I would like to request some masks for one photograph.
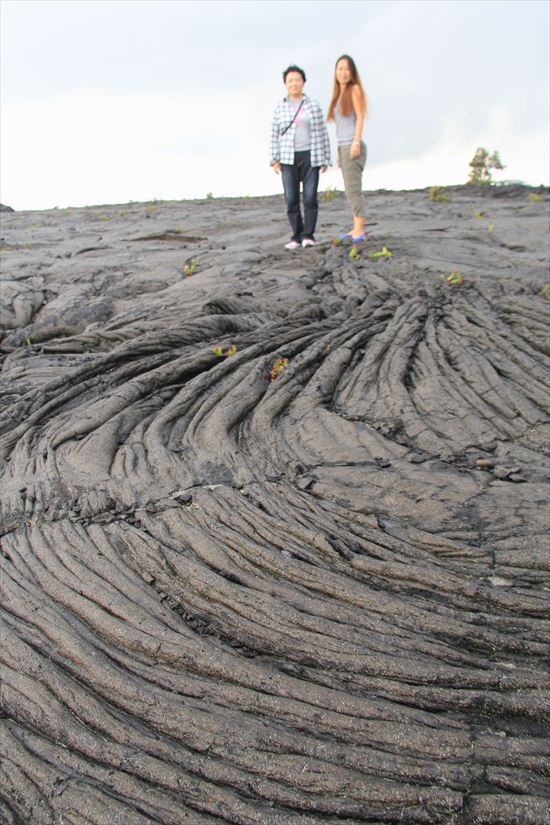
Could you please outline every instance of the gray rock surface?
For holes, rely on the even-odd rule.
[[[283,197],[150,203],[6,214],[2,220],[1,450],[2,458],[0,821],[8,823],[167,825],[214,823],[428,823],[500,825],[549,823],[548,505],[548,190],[538,202],[523,188],[456,188],[449,203],[430,203],[425,192],[369,193],[369,242],[357,260],[329,240],[347,226],[348,210],[343,195],[321,205],[317,248],[287,253]],[[386,245],[392,257],[369,257]],[[288,359],[273,381],[276,359]]]

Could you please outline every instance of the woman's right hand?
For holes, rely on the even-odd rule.
[[[281,172],[281,165],[279,161],[276,161],[276,162],[272,164],[272,168],[275,173],[278,174]]]

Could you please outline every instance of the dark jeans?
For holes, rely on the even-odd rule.
[[[292,229],[292,239],[299,242],[303,238],[309,238],[313,239],[317,220],[318,210],[317,192],[319,179],[319,167],[312,167],[310,163],[310,151],[295,152],[294,165],[281,164],[282,176],[288,218]],[[300,182],[303,186],[304,220],[300,210]]]

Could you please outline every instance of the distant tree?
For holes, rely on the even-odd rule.
[[[500,159],[498,152],[494,151],[491,155],[485,148],[479,147],[476,151],[472,159],[469,164],[471,170],[469,176],[468,183],[475,184],[483,184],[492,182],[492,169],[501,170],[505,168]]]

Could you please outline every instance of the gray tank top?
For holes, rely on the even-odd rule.
[[[306,151],[311,149],[311,127],[309,115],[305,107],[305,101],[295,121],[294,146],[294,151]],[[294,110],[294,114],[298,109],[302,100],[289,100],[290,103]]]
[[[334,118],[336,126],[337,145],[345,145],[350,144],[354,141],[356,122],[357,119],[354,111],[348,117],[341,114],[340,103],[339,101],[334,111]]]

